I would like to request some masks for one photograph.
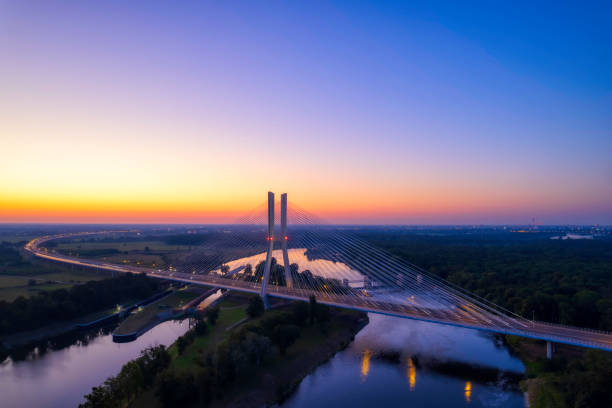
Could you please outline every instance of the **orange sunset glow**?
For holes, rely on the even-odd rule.
[[[215,407],[220,408],[537,407],[609,407],[612,393],[612,2],[402,1],[0,0],[0,408]]]
[[[84,9],[79,19],[51,11],[54,19],[35,13],[22,19],[20,7],[9,7],[2,17],[0,44],[4,58],[0,68],[0,135],[2,143],[0,166],[0,222],[33,222],[206,223],[229,222],[265,200],[266,190],[287,191],[292,201],[333,223],[394,224],[472,224],[527,223],[534,215],[543,223],[612,223],[612,203],[609,124],[598,101],[587,95],[580,99],[565,97],[541,86],[529,93],[533,99],[517,106],[518,90],[534,81],[508,65],[494,64],[479,42],[435,27],[415,27],[373,43],[360,32],[353,32],[357,47],[315,31],[308,41],[299,34],[274,32],[274,23],[254,37],[241,31],[220,34],[224,26],[166,21],[160,26],[169,37],[162,36],[155,25],[133,20],[119,12],[93,35],[87,19],[111,17]],[[487,74],[474,76],[461,65],[449,65],[453,47],[464,51],[463,61]],[[397,34],[414,47],[404,52],[394,48]],[[444,75],[433,75],[441,65],[450,71]],[[430,43],[413,42],[412,38],[428,38]],[[318,48],[321,43],[330,44],[330,50]],[[204,26],[211,32],[194,34]],[[300,44],[300,53],[288,44]],[[222,47],[212,39],[223,38]]]

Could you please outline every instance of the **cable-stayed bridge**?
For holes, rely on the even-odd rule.
[[[48,241],[110,232],[103,231],[63,234],[37,238],[27,244],[26,249],[39,257],[66,263],[118,272],[144,273],[152,277],[260,294],[266,303],[269,296],[287,299],[306,300],[313,296],[322,304],[498,333],[515,335],[548,341],[548,356],[552,356],[552,343],[560,343],[612,351],[612,333],[529,320],[508,311],[478,296],[430,274],[418,267],[400,260],[351,234],[347,229],[328,225],[298,206],[288,203],[286,193],[280,196],[280,226],[275,226],[276,210],[274,193],[268,193],[268,201],[234,223],[213,234],[201,245],[181,255],[172,266],[157,269],[81,258],[58,253],[43,246]]]

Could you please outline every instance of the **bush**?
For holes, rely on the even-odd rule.
[[[284,355],[286,351],[286,349],[296,341],[300,334],[300,329],[297,325],[285,324],[284,325],[280,325],[275,328],[273,333],[272,340],[278,347],[281,354]]]
[[[290,324],[293,322],[291,314],[285,313],[279,313],[274,315],[263,317],[260,322],[261,330],[260,328],[260,333],[270,338],[272,338],[274,331],[276,327],[285,324]]]
[[[199,336],[204,336],[208,331],[208,326],[206,322],[202,320],[200,320],[196,323],[195,328],[195,333]]]
[[[309,299],[309,322],[312,326],[314,323],[316,316],[317,303],[316,299],[314,295],[311,295]]]
[[[211,325],[215,325],[219,315],[219,307],[217,306],[215,307],[211,307],[206,310],[205,315]]]
[[[198,400],[199,395],[193,374],[187,373],[176,373],[172,371],[166,371],[161,376],[158,381],[155,393],[160,399],[164,407],[171,407],[190,404]]]
[[[187,339],[183,336],[182,336],[178,338],[176,343],[177,343],[178,354],[181,355],[182,355],[185,349],[188,345],[188,343]]]
[[[11,303],[0,301],[0,335],[35,329],[48,325],[52,321],[56,322],[68,320],[120,304],[129,299],[150,297],[162,288],[162,282],[146,276],[127,273],[118,277],[95,281],[91,281],[81,285],[76,285],[69,289],[60,289],[52,291],[44,291],[29,298],[20,297]],[[30,285],[36,282],[31,280]]]
[[[139,393],[142,390],[152,385],[155,378],[169,366],[170,362],[170,357],[163,345],[155,347],[150,347],[142,351],[140,357],[125,364],[117,376],[108,378],[103,385],[97,387],[93,387],[91,393],[85,396],[85,402],[78,406],[82,408],[88,408],[111,407],[128,405]]]
[[[309,314],[309,305],[304,302],[299,301],[294,303],[292,312],[295,323],[301,326],[307,325]]]
[[[255,296],[250,299],[249,302],[248,306],[246,310],[247,315],[251,318],[255,318],[260,316],[263,315],[265,310],[264,303],[260,296]]]

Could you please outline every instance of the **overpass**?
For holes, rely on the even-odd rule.
[[[33,239],[24,248],[38,257],[54,261],[115,272],[145,274],[150,277],[259,294],[267,305],[268,296],[286,299],[307,301],[313,295],[319,303],[333,306],[496,333],[513,335],[547,341],[547,356],[552,357],[553,344],[558,343],[612,351],[612,333],[525,319],[432,275],[413,265],[405,263],[349,234],[313,222],[309,215],[300,209],[292,215],[293,229],[289,227],[286,194],[281,197],[281,231],[275,231],[275,218],[274,193],[268,193],[267,228],[263,234],[261,215],[251,215],[220,237],[199,247],[180,266],[158,269],[82,258],[59,253],[43,245],[52,240],[111,233],[129,233],[134,231],[99,231],[52,235]],[[276,262],[276,256],[282,260],[282,265]]]

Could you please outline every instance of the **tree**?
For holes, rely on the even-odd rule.
[[[309,320],[311,325],[313,324],[316,317],[317,305],[316,299],[314,295],[311,295],[309,299]]]
[[[231,355],[231,351],[228,343],[221,343],[217,348],[216,353],[216,364],[217,382],[221,384],[226,382],[234,380],[235,376],[235,367],[234,362]]]
[[[318,322],[322,323],[326,323],[329,321],[330,317],[330,309],[328,306],[324,305],[317,305],[316,312],[316,317]]]
[[[153,383],[153,381],[159,373],[166,369],[169,363],[169,356],[163,345],[156,347],[151,347],[143,351],[140,357],[125,364],[122,368],[117,376],[108,378],[103,385],[93,388],[91,393],[85,396],[86,402],[79,406],[83,408],[108,408],[127,405],[131,402],[138,393]]]
[[[281,354],[284,355],[286,351],[286,349],[290,346],[296,341],[300,334],[300,329],[298,326],[290,324],[278,325],[274,330],[272,341],[277,345]]]
[[[196,375],[195,382],[197,388],[199,392],[199,399],[202,406],[207,406],[210,401],[212,400],[212,396],[215,383],[215,374],[213,368],[207,367],[198,372]]]
[[[253,273],[253,269],[251,264],[247,264],[244,269],[244,274],[248,276],[252,275]]]
[[[293,314],[294,320],[298,325],[302,326],[307,324],[309,316],[309,306],[306,302],[296,301],[293,306]]]
[[[131,401],[135,395],[137,395],[144,386],[144,381],[140,366],[138,364],[134,359],[124,365],[119,373],[115,378],[115,385],[113,394],[115,394],[115,399]]]
[[[190,405],[197,401],[199,397],[198,391],[193,374],[189,373],[176,373],[171,370],[168,370],[162,374],[158,381],[156,389],[156,394],[160,399],[164,407],[171,407],[183,405]]]
[[[93,387],[90,394],[85,395],[85,402],[79,405],[79,408],[102,408],[111,407],[113,400],[109,389],[103,385],[101,386]]]
[[[210,307],[206,310],[205,314],[207,319],[210,324],[214,326],[215,325],[219,315],[219,307],[217,306],[215,307]]]
[[[140,356],[137,360],[142,372],[145,386],[151,385],[156,376],[170,365],[171,358],[167,350],[163,344],[155,347],[149,347],[142,351]]]
[[[69,289],[61,289],[54,291],[43,291],[29,298],[19,297],[11,303],[6,302],[0,303],[0,335],[27,330],[36,329],[45,325],[52,321],[63,321],[94,312],[122,303],[129,299],[149,297],[161,288],[161,284],[144,275],[135,275],[128,273],[119,277],[97,281],[91,281],[81,285],[76,285]],[[34,284],[33,280],[29,284]]]
[[[253,296],[249,301],[248,307],[247,307],[246,311],[247,315],[251,318],[255,318],[260,316],[264,314],[265,309],[263,301],[260,296]]]
[[[241,343],[241,346],[245,351],[248,357],[249,363],[254,365],[259,366],[265,357],[269,352],[271,347],[271,343],[270,339],[266,337],[253,332],[248,332],[245,336]]]
[[[196,324],[194,329],[196,334],[199,336],[201,336],[205,335],[208,331],[208,326],[206,322],[202,320],[199,320]]]
[[[188,345],[188,342],[185,336],[181,336],[177,339],[177,343],[178,353],[180,355],[182,355],[185,349]]]

